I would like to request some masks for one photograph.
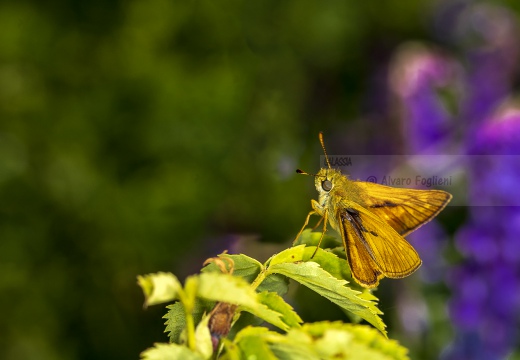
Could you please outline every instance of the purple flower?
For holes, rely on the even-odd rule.
[[[470,220],[456,235],[456,245],[468,260],[456,270],[450,273],[450,285],[453,290],[453,297],[449,306],[450,314],[457,332],[456,340],[444,355],[449,359],[471,358],[470,342],[492,359],[504,358],[514,345],[520,301],[518,290],[520,283],[520,256],[516,253],[520,248],[518,241],[518,233],[511,229],[520,230],[520,199],[517,188],[520,181],[520,174],[517,169],[520,164],[520,144],[517,140],[520,134],[520,110],[506,100],[503,106],[481,124],[473,134],[471,152],[478,161],[471,162],[470,195]]]
[[[454,118],[453,109],[450,109],[450,98],[458,91],[461,75],[460,66],[455,62],[438,51],[416,43],[412,43],[402,47],[396,54],[390,73],[390,88],[398,100],[400,116],[403,126],[404,136],[408,141],[409,148],[412,153],[434,154],[443,153],[452,129]]]
[[[466,91],[468,95],[465,100],[464,107],[464,118],[468,123],[467,131],[470,136],[476,128],[480,127],[481,122],[509,95],[517,66],[519,51],[518,37],[519,31],[515,17],[507,9],[484,3],[469,6],[461,13],[454,35],[458,42],[463,48],[466,58],[468,77],[466,81]]]

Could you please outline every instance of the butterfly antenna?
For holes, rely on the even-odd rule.
[[[297,168],[296,173],[305,175],[314,176],[316,177],[318,175],[314,174],[311,174],[304,171],[300,169],[298,169]]]
[[[331,168],[331,167],[326,150],[324,143],[323,136],[323,132],[319,132],[319,139],[323,150],[325,155],[327,164],[329,169]]]

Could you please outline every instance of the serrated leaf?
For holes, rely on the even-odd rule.
[[[162,317],[167,320],[165,322],[166,327],[165,332],[167,332],[171,343],[181,343],[181,335],[186,326],[185,313],[183,305],[179,302],[167,306],[168,312]],[[208,301],[201,299],[196,299],[192,314],[195,325],[200,322],[204,313],[210,311],[214,305],[214,302]]]
[[[303,258],[305,250],[305,245],[298,245],[300,246],[295,246],[282,251],[274,256],[267,262],[269,267],[281,263],[293,263],[303,261]]]
[[[253,290],[249,284],[242,279],[227,274],[217,273],[209,273],[204,273],[199,276],[199,283],[198,296],[211,300],[224,302],[241,306],[242,309],[278,327],[283,330],[287,330],[289,328],[281,319],[282,314],[271,310],[260,302],[257,297],[257,293]]]
[[[282,314],[282,321],[290,327],[300,327],[300,325],[303,321],[288,303],[284,301],[284,299],[277,294],[272,292],[263,292],[258,294],[258,298],[261,303],[265,305],[272,310]]]
[[[167,332],[171,343],[180,343],[181,334],[184,329],[186,325],[185,314],[184,308],[180,302],[178,302],[167,306],[168,311],[166,315],[163,316],[166,320],[165,324],[166,326],[165,332]]]
[[[282,263],[291,263],[312,261],[317,263],[330,274],[339,279],[350,279],[350,269],[348,263],[345,258],[341,258],[329,251],[325,251],[321,247],[316,250],[316,246],[311,246],[299,245],[285,250],[274,256],[269,263],[270,266]]]
[[[182,287],[176,276],[170,273],[159,272],[159,273],[150,274],[143,276],[138,276],[138,283],[142,289],[145,296],[145,306],[157,304],[175,300],[178,298],[179,291],[182,291]]]
[[[339,279],[347,280],[349,284],[349,287],[362,293],[359,296],[368,300],[378,301],[378,298],[371,294],[372,289],[368,289],[363,287],[353,280],[351,274],[350,266],[346,260],[344,250],[341,254],[331,251],[319,249],[314,257],[311,258],[314,247],[307,247],[304,257],[304,261],[312,261],[318,263],[325,270],[335,277]]]
[[[344,286],[348,281],[337,279],[320,267],[318,263],[311,262],[303,263],[281,263],[273,265],[268,268],[268,273],[278,273],[286,276],[298,282],[325,297],[342,308],[351,312],[359,316],[373,325],[386,336],[385,325],[379,316],[382,312],[377,308],[374,302],[363,299],[358,296],[360,292]]]
[[[238,277],[242,278],[250,284],[259,274],[263,267],[261,263],[254,259],[250,257],[243,254],[235,255],[225,254],[221,254],[217,256],[222,259],[226,258],[233,260],[233,271],[232,275]],[[220,268],[214,263],[210,263],[202,269],[202,273],[209,272],[221,272]]]
[[[322,268],[336,278],[342,280],[350,280],[350,269],[347,261],[343,258],[338,257],[337,255],[331,252],[324,250],[320,248],[315,252],[316,248],[317,247],[312,246],[305,248],[303,256],[303,261],[306,262],[310,261],[318,263]],[[312,258],[310,257],[315,253],[315,254]]]
[[[153,348],[150,348],[141,353],[141,359],[144,360],[206,360],[201,355],[192,351],[188,348],[184,346],[176,344],[170,344],[156,343]]]
[[[209,316],[205,316],[199,323],[196,328],[195,333],[195,343],[197,351],[201,354],[204,358],[209,359],[213,353],[213,344],[211,339],[211,335],[208,326]]]
[[[230,303],[233,304],[253,307],[257,304],[256,293],[246,281],[241,278],[226,274],[214,272],[206,272],[208,273],[203,273],[198,276],[199,280],[197,296],[210,300]]]
[[[350,268],[345,256],[344,250],[338,255],[337,253],[312,246],[299,245],[285,250],[274,256],[269,260],[269,265],[274,265],[280,263],[286,263],[305,262],[312,261],[318,263],[325,270],[338,279],[343,279],[349,281],[350,287],[363,292],[366,289],[361,286],[352,280]],[[314,233],[313,231],[312,236],[319,238],[321,233]]]
[[[279,313],[270,309],[266,306],[260,303],[259,303],[253,307],[242,306],[243,310],[244,310],[254,315],[275,326],[282,330],[286,331],[290,328],[286,323],[281,320],[282,314]]]

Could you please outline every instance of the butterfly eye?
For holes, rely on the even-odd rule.
[[[322,188],[323,190],[328,192],[329,191],[332,189],[332,185],[331,181],[327,180],[324,180],[322,183]]]

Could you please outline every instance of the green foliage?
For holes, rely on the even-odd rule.
[[[161,309],[151,308],[146,315],[137,304],[142,296],[134,284],[135,275],[160,270],[173,271],[182,281],[200,261],[230,246],[228,239],[250,234],[277,242],[286,241],[287,229],[298,229],[316,192],[311,181],[293,173],[297,166],[312,172],[319,167],[317,155],[322,155],[315,136],[319,130],[336,135],[326,138],[331,151],[375,154],[390,143],[401,149],[396,118],[386,119],[380,114],[393,104],[376,100],[377,107],[369,106],[371,97],[379,99],[386,84],[384,61],[399,44],[410,39],[439,40],[427,38],[437,0],[417,1],[182,1],[152,0],[104,1],[0,1],[0,280],[2,316],[0,323],[0,359],[47,359],[60,360],[136,358],[141,350],[164,338],[156,323]],[[445,314],[446,292],[442,284],[428,290],[426,298],[437,303],[428,334],[420,333],[415,347],[428,349],[429,359],[436,359],[445,339],[451,339],[451,327]],[[273,273],[258,286],[257,291],[287,292],[287,277]],[[198,298],[192,313],[195,324],[215,305]],[[242,313],[231,332],[247,321],[260,321],[248,313]],[[461,212],[450,223],[458,224],[465,213]],[[519,0],[505,1],[519,9]]]
[[[174,343],[166,344],[158,343],[152,348],[145,350],[141,355],[143,359],[151,360],[174,359],[199,360],[203,360],[204,358],[202,355],[183,346]]]
[[[408,359],[407,350],[401,346],[395,341],[387,339],[374,329],[363,325],[346,324],[338,322],[321,322],[317,323],[306,324],[302,327],[291,329],[284,335],[270,331],[266,328],[250,327],[243,330],[235,337],[232,349],[226,346],[227,352],[221,359],[238,359],[245,358],[249,355],[262,354],[258,358],[306,360],[304,359],[316,359],[391,360],[401,360]]]
[[[378,298],[368,292],[362,292],[350,287],[349,274],[344,270],[348,265],[331,252],[318,249],[315,256],[311,258],[316,248],[302,244],[277,253],[263,264],[248,256],[224,254],[208,260],[208,264],[200,274],[187,277],[183,288],[173,274],[158,273],[137,277],[145,297],[145,305],[179,300],[166,308],[166,330],[169,334],[170,344],[157,344],[141,354],[142,359],[207,359],[212,358],[231,359],[246,359],[253,355],[260,359],[408,359],[406,349],[386,337],[385,325],[379,316],[383,313],[377,307]],[[287,291],[287,278],[292,279],[331,301],[356,318],[372,324],[375,328],[364,325],[333,322],[303,323],[302,319],[282,297]],[[303,235],[303,243],[315,236],[306,230]],[[273,325],[278,331],[259,326],[262,322]]]
[[[158,274],[143,276],[138,276],[138,282],[145,294],[146,299],[145,306],[166,302],[172,300],[176,300],[181,289],[181,285],[177,278],[173,274],[165,273],[156,273]]]

